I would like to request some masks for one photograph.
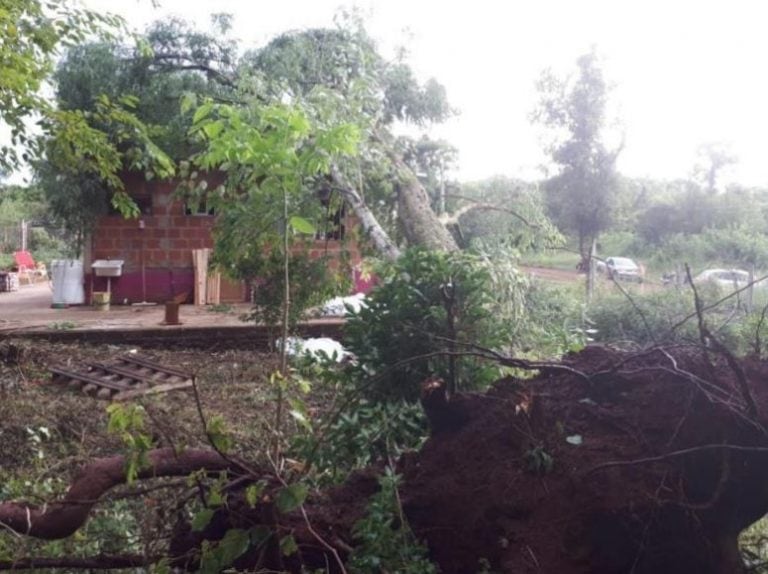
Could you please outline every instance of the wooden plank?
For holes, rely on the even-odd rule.
[[[123,401],[138,397],[154,394],[167,392],[173,390],[188,388],[192,387],[192,380],[188,380],[182,382],[166,383],[143,389],[124,391],[118,393],[111,399],[115,401]]]
[[[191,379],[191,375],[183,371],[169,367],[164,366],[142,358],[129,355],[120,358],[121,361],[136,364],[157,371],[178,376],[184,379]]]
[[[221,284],[221,273],[217,271],[209,274],[207,281],[206,298],[206,304],[219,305],[221,302],[220,296]]]
[[[118,375],[124,378],[129,378],[134,380],[138,383],[144,382],[149,384],[153,384],[166,381],[162,380],[170,376],[175,377],[179,377],[179,375],[166,373],[167,372],[156,371],[155,374],[163,375],[163,379],[159,379],[151,375],[142,374],[132,370],[120,367],[116,365],[109,365],[101,363],[88,363],[88,365],[104,372],[105,374],[110,373]],[[190,377],[180,377],[187,380]]]
[[[244,281],[230,279],[222,276],[220,283],[220,303],[241,303],[247,301],[246,285]]]
[[[206,249],[192,249],[195,285],[194,292],[194,305],[199,306],[206,304],[207,294],[206,296],[208,263],[210,250]]]
[[[105,387],[119,391],[124,391],[127,387],[121,384],[91,376],[90,374],[76,372],[54,367],[50,367],[50,371],[55,374],[61,376],[82,381],[82,382],[103,387]]]

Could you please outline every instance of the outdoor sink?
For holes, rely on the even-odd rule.
[[[122,273],[123,260],[95,260],[92,264],[92,268],[96,276],[105,277],[120,277]]]

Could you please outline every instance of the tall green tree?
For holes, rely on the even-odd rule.
[[[130,199],[120,193],[122,183],[116,173],[121,169],[141,170],[149,177],[172,174],[173,160],[185,159],[198,149],[188,136],[192,116],[180,112],[179,103],[183,95],[191,92],[203,96],[224,98],[233,91],[230,78],[236,57],[236,45],[223,34],[227,20],[220,15],[212,32],[198,32],[180,19],[170,19],[155,23],[132,45],[114,41],[101,41],[70,47],[53,74],[58,115],[77,117],[112,152],[110,165],[96,165],[86,160],[99,157],[94,153],[74,160],[63,143],[62,130],[54,130],[46,140],[46,158],[36,163],[36,176],[58,221],[69,233],[75,252],[98,218],[109,210],[111,200],[129,214],[133,212]],[[108,114],[104,102],[121,105]]]
[[[576,73],[564,78],[557,77],[549,69],[543,73],[537,84],[540,100],[532,116],[534,120],[550,130],[552,137],[546,150],[559,172],[545,184],[550,212],[556,223],[575,235],[583,265],[588,264],[591,242],[612,225],[616,211],[618,183],[616,162],[624,144],[609,147],[606,141],[606,129],[608,125],[607,106],[610,87],[605,79],[596,51],[592,51],[578,58]]]
[[[44,128],[56,125],[73,118],[56,117],[54,104],[43,94],[43,89],[52,71],[54,62],[62,49],[83,42],[92,34],[107,34],[122,25],[119,18],[83,8],[74,0],[4,0],[0,6],[0,121],[11,130],[11,145],[5,145],[0,150],[0,170],[9,171],[18,167],[21,162],[33,157],[41,151],[41,142],[38,136],[30,131],[29,127],[32,122],[38,122]],[[66,124],[69,130],[78,130],[80,126],[73,120]]]

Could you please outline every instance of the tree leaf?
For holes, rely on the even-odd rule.
[[[229,529],[219,544],[219,562],[220,566],[225,567],[229,566],[249,548],[250,542],[250,536],[248,531],[241,529]]]
[[[215,139],[223,130],[223,123],[219,121],[215,121],[210,123],[205,124],[202,128],[207,137],[211,139]]]
[[[262,480],[254,484],[247,486],[245,493],[246,501],[251,508],[255,507],[264,490],[266,486],[266,482]]]
[[[211,112],[213,108],[213,104],[211,102],[207,102],[200,106],[195,112],[193,119],[193,123],[196,124],[208,116]]]
[[[199,532],[205,529],[206,526],[208,525],[214,514],[214,510],[209,508],[205,508],[200,511],[196,513],[191,523],[192,530],[195,532]]]
[[[278,491],[275,501],[277,507],[280,512],[285,513],[291,512],[303,504],[308,494],[308,488],[306,485],[299,483],[294,483]]]
[[[307,220],[301,217],[297,216],[292,216],[289,220],[289,225],[297,232],[306,234],[310,235],[314,235],[316,232],[314,225]]]
[[[295,539],[292,534],[283,537],[280,541],[280,547],[281,553],[285,556],[289,556],[293,554],[298,551],[298,546]]]

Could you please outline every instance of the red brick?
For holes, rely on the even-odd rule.
[[[169,256],[170,260],[173,264],[177,264],[185,266],[191,261],[191,254],[188,250],[172,249],[169,252]]]
[[[98,241],[98,245],[100,249],[111,249],[115,248],[115,243],[113,239],[109,238],[100,238]]]

